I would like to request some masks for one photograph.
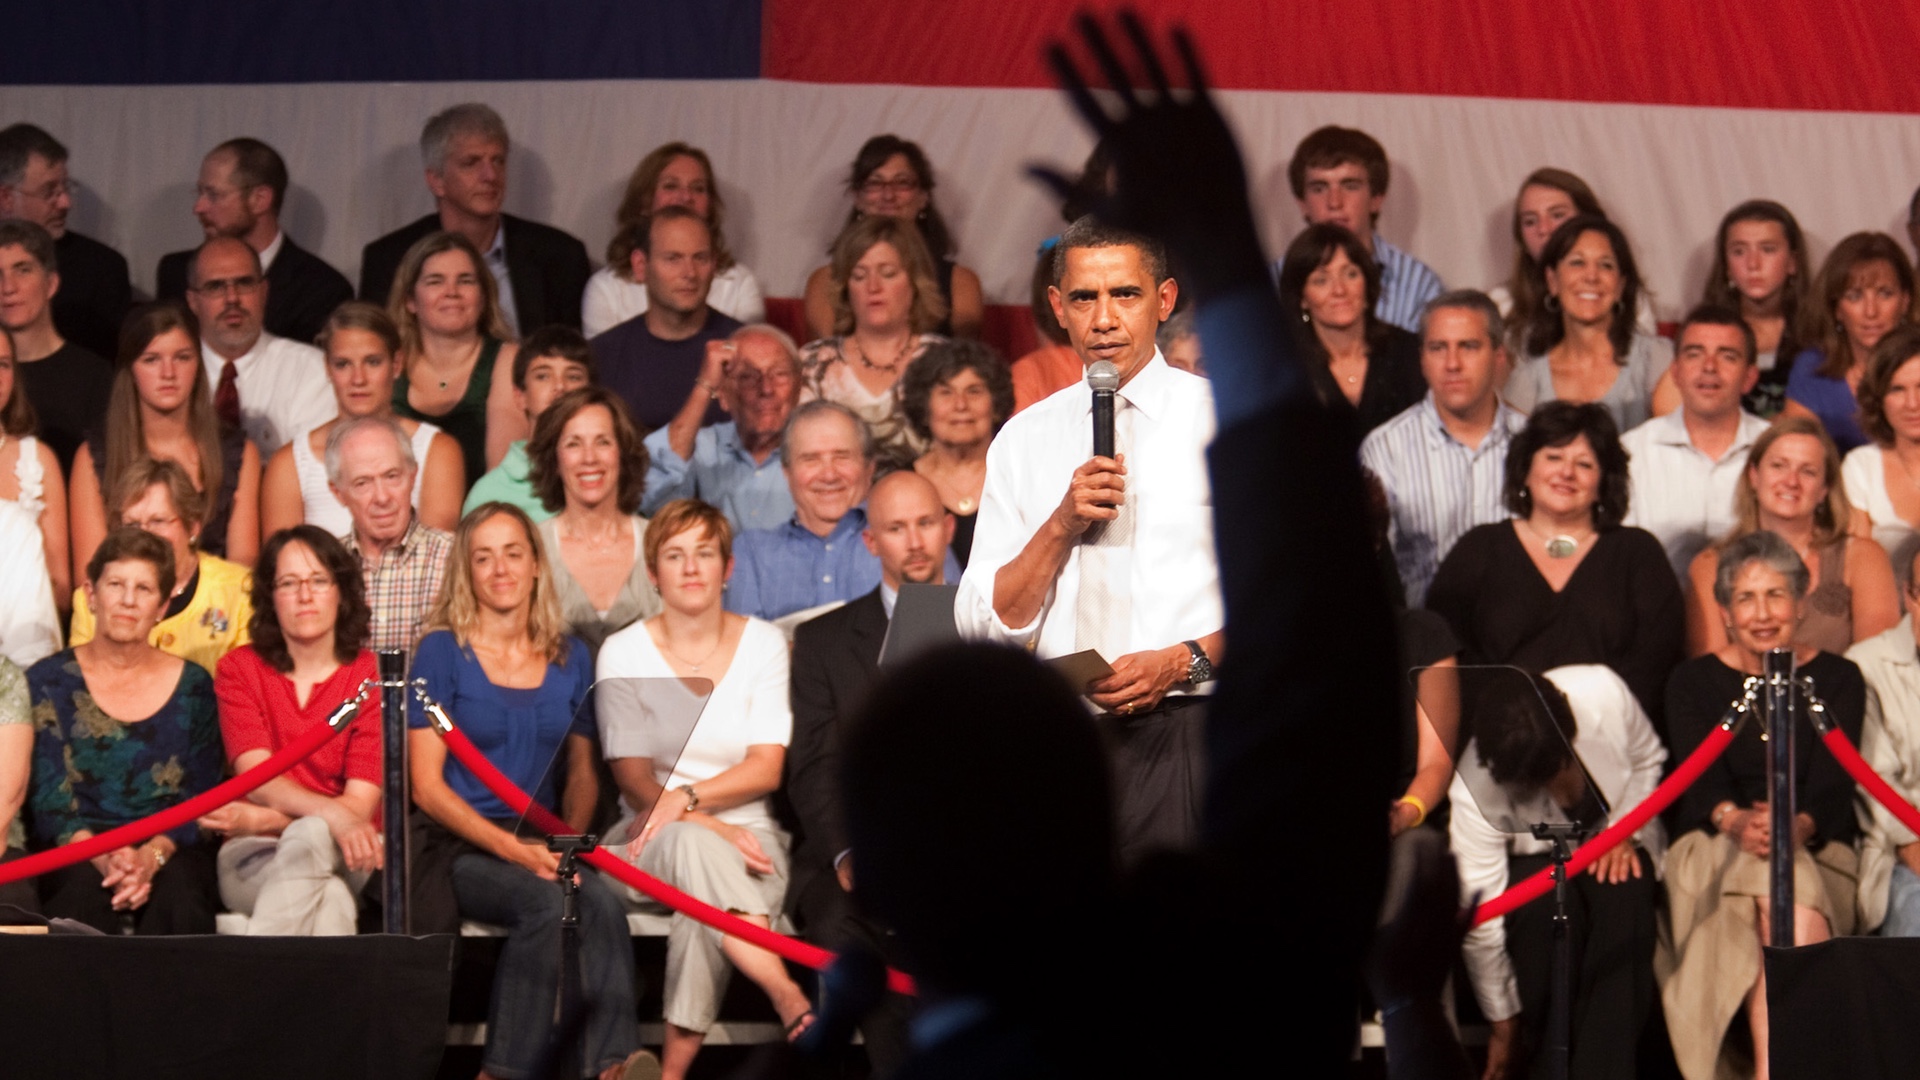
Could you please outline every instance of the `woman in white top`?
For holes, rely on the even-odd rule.
[[[464,464],[459,444],[433,424],[395,416],[392,403],[400,336],[389,314],[379,306],[358,300],[345,302],[330,315],[318,339],[338,407],[338,416],[289,440],[269,460],[262,483],[261,516],[265,536],[302,523],[317,526],[336,536],[345,536],[352,528],[351,516],[328,484],[323,457],[328,434],[342,421],[366,417],[393,418],[410,437],[417,468],[411,500],[423,524],[449,532],[458,525],[464,488]]]
[[[791,728],[786,640],[771,624],[724,611],[721,597],[732,568],[730,525],[720,511],[698,500],[675,500],[655,514],[645,542],[648,574],[662,595],[662,613],[608,637],[598,658],[598,717],[604,749],[621,794],[623,834],[634,836],[623,853],[643,870],[762,927],[780,910],[788,880],[788,838],[775,821],[768,797],[778,788]],[[716,1017],[731,963],[767,993],[791,1040],[813,1019],[809,1001],[776,956],[675,914],[669,936],[663,995],[666,1030],[662,1064],[666,1080],[683,1078]],[[690,734],[649,730],[623,702],[635,699],[607,683],[616,679],[650,679],[642,691],[653,713],[662,711],[659,693],[694,696],[712,690]]]
[[[707,153],[677,140],[658,147],[642,158],[631,176],[616,216],[616,232],[606,252],[607,265],[591,275],[582,299],[582,329],[589,338],[646,313],[648,306],[647,286],[633,279],[631,260],[649,216],[664,206],[685,206],[706,219],[712,232],[715,271],[707,301],[708,305],[746,325],[765,321],[765,306],[761,288],[752,271],[734,260],[724,237],[725,206]]]
[[[1526,330],[1525,358],[1514,370],[1502,394],[1512,406],[1526,413],[1544,401],[1598,402],[1609,409],[1621,431],[1630,430],[1654,415],[1663,415],[1679,406],[1679,393],[1667,371],[1672,359],[1671,342],[1636,330],[1634,316],[1642,285],[1625,234],[1603,216],[1577,215],[1558,226],[1540,254],[1545,296]]]
[[[64,479],[53,451],[34,437],[38,417],[16,378],[16,352],[11,332],[0,326],[0,501],[15,503],[37,519],[46,566],[51,582],[52,594],[63,610],[72,589],[69,554],[67,497]]]
[[[638,514],[648,468],[648,454],[621,398],[602,387],[586,387],[563,394],[541,413],[528,448],[530,485],[545,508],[556,515],[538,523],[550,560],[556,595],[569,629],[595,655],[609,635],[660,611],[660,598],[649,582],[643,551],[649,521]]]
[[[833,285],[834,336],[820,338],[801,349],[802,403],[823,398],[849,407],[869,425],[878,456],[895,467],[909,467],[927,448],[904,414],[899,383],[907,367],[930,346],[945,339],[929,331],[940,324],[946,313],[927,248],[910,222],[879,215],[862,218],[847,227],[835,243],[830,269]]]
[[[1857,391],[1861,426],[1872,441],[1847,453],[1841,473],[1848,501],[1870,518],[1872,537],[1889,555],[1899,584],[1904,588],[1914,553],[1920,546],[1920,475],[1920,328],[1903,323],[1887,333],[1874,347]]]

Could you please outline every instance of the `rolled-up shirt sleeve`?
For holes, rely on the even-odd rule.
[[[651,516],[661,507],[674,499],[693,496],[690,463],[676,454],[672,449],[667,426],[651,432],[643,442],[649,456],[649,465],[641,506],[641,512]]]
[[[1505,835],[1497,831],[1486,819],[1464,781],[1456,773],[1449,792],[1451,845],[1457,862],[1463,902],[1484,902],[1505,891],[1509,882],[1509,849]],[[1514,972],[1505,947],[1504,918],[1496,918],[1471,929],[1463,941],[1462,952],[1474,993],[1483,1014],[1490,1022],[1508,1019],[1519,1014],[1520,1005]]]
[[[1036,526],[1026,520],[1015,500],[1020,488],[1014,471],[1017,464],[1008,444],[997,439],[988,449],[987,471],[969,564],[962,576],[955,603],[955,626],[963,637],[998,641],[1029,647],[1033,644],[1052,604],[1055,590],[1051,587],[1039,614],[1024,627],[1011,627],[998,617],[993,601],[996,577],[1000,569],[1015,558],[1031,539]]]

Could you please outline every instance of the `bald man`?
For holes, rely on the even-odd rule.
[[[889,937],[853,913],[846,897],[852,874],[837,791],[838,751],[843,725],[850,723],[869,687],[876,681],[879,654],[902,583],[942,584],[955,522],[929,481],[912,471],[895,471],[875,482],[869,495],[864,543],[881,564],[881,583],[874,591],[796,628],[792,659],[793,736],[787,757],[785,786],[791,806],[795,839],[787,910],[811,939],[835,949],[856,941],[884,956]],[[862,1032],[877,1075],[888,1075],[905,1054],[906,1003],[895,995],[869,1018]]]
[[[283,444],[334,418],[338,407],[318,348],[270,334],[263,328],[270,287],[257,252],[243,239],[222,235],[207,240],[195,253],[188,272],[187,300],[201,325],[203,359],[217,412],[226,422],[239,424],[265,461]]]

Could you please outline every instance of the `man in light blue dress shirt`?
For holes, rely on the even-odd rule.
[[[699,498],[721,509],[737,533],[777,528],[794,516],[795,504],[782,463],[781,440],[797,403],[800,389],[797,349],[788,334],[764,323],[738,329],[724,342],[713,342],[686,404],[668,425],[653,431],[645,441],[651,463],[641,510],[647,516],[677,498]],[[702,427],[708,402],[717,399],[732,419]]]

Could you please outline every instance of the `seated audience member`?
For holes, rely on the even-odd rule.
[[[1563,221],[1578,215],[1607,216],[1589,185],[1580,176],[1559,168],[1543,167],[1528,174],[1515,198],[1511,229],[1515,244],[1513,268],[1506,282],[1488,290],[1488,294],[1515,335],[1514,348],[1522,348],[1525,333],[1543,300],[1543,276],[1538,265],[1541,254],[1552,234]],[[1639,333],[1658,334],[1657,324],[1648,296],[1643,290],[1637,305],[1635,329]]]
[[[1379,321],[1415,333],[1425,304],[1445,290],[1440,278],[1424,263],[1388,242],[1375,230],[1390,182],[1390,168],[1383,147],[1366,132],[1329,125],[1311,132],[1297,146],[1287,168],[1289,184],[1300,213],[1309,226],[1328,224],[1344,227],[1355,236],[1380,269],[1378,290],[1374,295],[1373,314]],[[1276,278],[1284,277],[1285,256],[1272,267]]]
[[[1179,310],[1160,325],[1156,340],[1164,358],[1170,366],[1204,377],[1205,371],[1201,344],[1192,310]]]
[[[25,673],[9,659],[0,658],[0,865],[25,856],[26,832],[23,810],[28,792],[35,736]],[[11,905],[33,914],[39,911],[38,892],[33,878],[0,885],[0,905]]]
[[[606,251],[606,266],[595,272],[587,283],[583,300],[581,328],[590,338],[645,313],[649,303],[646,283],[631,271],[631,256],[651,215],[668,206],[685,206],[706,221],[711,228],[714,274],[707,304],[741,323],[757,323],[765,320],[765,307],[760,284],[749,269],[735,261],[724,239],[725,204],[706,151],[675,140],[655,148],[642,158],[631,175],[615,218],[615,234]]]
[[[1913,576],[1910,559],[1902,595],[1905,617],[1895,627],[1855,644],[1845,656],[1859,667],[1867,688],[1859,751],[1873,770],[1909,801],[1920,800],[1920,629],[1920,581]],[[1920,838],[1874,798],[1866,797],[1862,823],[1858,898],[1861,933],[1877,930],[1885,937],[1920,937]]]
[[[14,553],[0,562],[0,655],[23,669],[61,648],[63,620],[44,558],[35,556],[41,550],[42,538],[32,514],[18,506],[0,500],[0,551]]]
[[[570,391],[599,383],[592,349],[580,331],[565,326],[549,326],[536,331],[520,344],[511,366],[516,403],[524,415],[529,434],[536,426],[539,418],[556,399]],[[491,501],[507,502],[520,508],[536,523],[550,516],[531,484],[526,439],[512,441],[501,461],[470,487],[460,510],[463,514]]]
[[[1771,837],[1767,751],[1760,724],[1747,723],[1727,748],[1664,814],[1672,844],[1664,872],[1672,930],[1655,970],[1669,972],[1661,988],[1667,1023],[1680,1072],[1689,1080],[1739,1074],[1729,1060],[1741,1056],[1727,1030],[1744,1003],[1750,1032],[1754,1076],[1767,1077],[1768,1009],[1760,946],[1769,941],[1769,852]],[[1809,570],[1786,540],[1764,530],[1741,537],[1723,550],[1713,590],[1720,617],[1730,629],[1726,643],[1675,668],[1667,687],[1669,744],[1676,761],[1689,756],[1716,726],[1748,677],[1760,675],[1765,652],[1805,638],[1797,632],[1810,600]],[[1854,932],[1857,870],[1854,784],[1816,738],[1801,696],[1793,723],[1797,815],[1794,820],[1794,944],[1807,944]],[[1795,647],[1796,674],[1811,677],[1830,719],[1853,740],[1860,734],[1865,686],[1854,663],[1806,643]]]
[[[123,329],[104,426],[89,433],[76,455],[72,477],[71,532],[75,566],[84,566],[109,526],[105,496],[136,459],[150,458],[178,463],[205,498],[206,512],[198,519],[203,531],[195,541],[209,553],[251,566],[259,549],[260,456],[238,426],[220,424],[207,386],[196,319],[176,304],[163,302],[139,308]]]
[[[61,274],[60,286],[51,303],[54,324],[60,336],[101,357],[115,351],[120,323],[133,302],[127,259],[114,249],[67,227],[75,189],[68,176],[68,150],[47,132],[31,123],[16,123],[0,131],[0,219],[21,219],[42,227],[53,239]]]
[[[694,392],[667,426],[655,430],[644,440],[651,464],[640,509],[649,513],[677,498],[697,498],[719,508],[735,532],[776,527],[793,516],[794,505],[782,467],[781,444],[786,425],[797,404],[801,387],[796,345],[785,332],[765,323],[737,329],[725,342],[709,345]],[[731,418],[718,423],[706,424],[707,404],[702,386],[717,389],[719,403]]]
[[[198,319],[202,334],[202,352],[218,418],[225,426],[242,429],[263,460],[301,433],[332,418],[333,412],[320,352],[312,343],[312,334],[298,340],[277,336],[264,330],[264,316],[270,302],[269,285],[254,249],[238,238],[219,236],[206,241],[187,265],[187,302]]]
[[[1574,819],[1596,832],[1636,807],[1658,786],[1668,754],[1640,705],[1618,674],[1601,665],[1570,665],[1530,677],[1514,671],[1468,683],[1475,731],[1463,768],[1478,768],[1498,786],[1497,794],[1452,781],[1451,846],[1460,867],[1461,897],[1493,897],[1552,864],[1548,842],[1504,832],[1500,823]],[[1568,881],[1573,927],[1572,984],[1583,988],[1571,1008],[1571,1076],[1635,1076],[1642,1032],[1654,1004],[1657,875],[1665,850],[1665,829],[1655,819]],[[1553,985],[1552,904],[1531,904],[1470,930],[1462,949],[1475,997],[1490,1023],[1487,1076],[1540,1075],[1553,1057],[1548,1022]],[[1610,814],[1589,797],[1597,790]]]
[[[417,467],[407,435],[392,418],[365,417],[346,421],[330,431],[325,452],[328,480],[334,496],[348,507],[353,529],[342,539],[358,558],[372,620],[368,646],[374,650],[411,649],[420,636],[423,621],[441,589],[453,536],[420,521],[410,501]]]
[[[202,667],[148,644],[175,584],[175,560],[165,541],[138,528],[120,527],[99,544],[85,570],[85,607],[103,628],[99,639],[81,642],[34,665],[27,673],[29,694],[36,717],[30,819],[36,844],[43,848],[75,842],[156,813],[210,789],[220,781],[224,763],[212,676]],[[44,915],[77,920],[107,933],[212,934],[217,901],[213,852],[199,838],[199,827],[191,821],[149,839],[46,874],[41,879]]]
[[[440,231],[459,234],[478,252],[486,254],[482,265],[496,295],[503,337],[518,338],[553,323],[578,328],[581,299],[592,267],[580,240],[558,229],[503,213],[507,176],[508,134],[502,117],[485,104],[467,103],[449,107],[426,121],[420,139],[426,185],[434,197],[437,210],[366,245],[362,255],[358,298],[387,305],[406,254],[423,238]]]
[[[1791,363],[1800,350],[1795,341],[1795,325],[1807,296],[1807,278],[1812,266],[1798,221],[1783,205],[1767,200],[1750,200],[1733,207],[1722,220],[1716,238],[1714,263],[1708,275],[1702,303],[1734,309],[1754,332],[1759,380],[1743,397],[1744,408],[1769,421],[1783,408]]]
[[[433,423],[458,443],[464,461],[463,491],[503,458],[510,443],[526,435],[524,411],[515,406],[511,374],[518,350],[508,339],[492,277],[486,274],[479,250],[457,232],[432,233],[409,249],[400,266],[386,307],[401,336],[399,374],[393,386],[393,410],[398,417]]]
[[[609,635],[659,611],[662,596],[649,584],[644,557],[649,522],[638,513],[648,458],[622,400],[602,387],[589,387],[563,394],[543,413],[529,445],[532,485],[551,515],[537,525],[548,557],[556,599],[569,632],[585,643],[592,657]]]
[[[963,569],[968,561],[984,483],[987,446],[1012,414],[1013,390],[1006,366],[990,346],[966,340],[953,340],[933,345],[909,366],[901,382],[901,407],[913,432],[928,448],[913,462],[913,471],[929,480],[939,493],[941,504],[954,516],[955,528],[951,543],[954,556]]]
[[[142,457],[134,459],[120,474],[107,523],[114,529],[130,526],[149,532],[163,540],[173,554],[173,590],[163,600],[161,612],[153,628],[152,644],[170,654],[190,660],[212,674],[223,655],[247,642],[252,614],[250,572],[246,566],[217,557],[196,547],[207,500],[204,493],[195,489],[186,470],[175,462]],[[75,595],[70,644],[83,644],[101,632],[82,592]]]
[[[1670,371],[1681,401],[1679,410],[1649,420],[1624,434],[1620,441],[1629,454],[1632,502],[1624,523],[1646,529],[1662,541],[1677,576],[1684,579],[1695,554],[1735,525],[1734,494],[1749,451],[1768,424],[1742,408],[1743,396],[1758,380],[1752,330],[1733,309],[1703,304],[1690,313],[1677,334],[1676,356]]]
[[[1497,392],[1508,366],[1504,326],[1492,302],[1478,291],[1458,290],[1434,298],[1423,313],[1420,364],[1429,391],[1424,399],[1372,430],[1361,444],[1360,460],[1384,485],[1391,522],[1391,544],[1408,607],[1423,607],[1429,585],[1443,558],[1470,528],[1505,520],[1503,485],[1509,444],[1526,424],[1526,417],[1500,400]]]
[[[394,416],[393,404],[400,340],[397,328],[382,307],[350,299],[329,315],[318,338],[337,411],[336,417],[294,437],[268,460],[262,481],[261,512],[263,536],[304,523],[313,525],[338,538],[352,529],[351,515],[329,487],[323,457],[328,436],[336,425],[361,417],[392,418],[409,436],[415,459],[421,463],[410,498],[425,524],[451,530],[460,518],[460,497],[464,480],[464,459],[459,444],[432,424]]]
[[[22,380],[13,335],[0,325],[0,502],[18,507],[37,525],[44,562],[56,599],[64,604],[72,586],[69,550],[67,489],[64,474],[52,449],[36,437],[39,421]]]
[[[228,910],[249,916],[250,935],[348,935],[355,932],[359,893],[384,856],[376,821],[383,781],[379,691],[370,690],[349,726],[283,775],[198,820],[202,827],[226,837],[216,858],[220,895]],[[369,619],[357,563],[336,538],[312,525],[298,525],[269,537],[252,590],[251,642],[221,660],[214,683],[226,753],[236,774],[256,767],[361,693],[364,681],[377,678],[375,656],[364,648]]]
[[[1689,569],[1687,655],[1696,656],[1721,649],[1726,643],[1726,628],[1712,604],[1721,550],[1732,540],[1756,531],[1769,531],[1784,540],[1799,556],[1808,570],[1808,604],[1795,642],[1839,655],[1853,643],[1882,632],[1899,620],[1899,604],[1891,565],[1884,549],[1870,538],[1848,534],[1853,511],[1844,490],[1838,453],[1818,422],[1804,417],[1782,416],[1755,440],[1735,492],[1736,525],[1728,535],[1696,556]]]
[[[931,332],[940,321],[942,301],[934,287],[933,262],[915,229],[895,218],[878,216],[851,223],[835,243],[831,269],[834,336],[822,337],[801,348],[802,401],[831,400],[851,408],[870,428],[880,458],[892,467],[907,467],[924,449],[900,410],[899,380],[912,361],[943,338]]]
[[[1548,401],[1597,402],[1609,409],[1619,430],[1628,430],[1677,406],[1679,400],[1667,371],[1672,359],[1672,345],[1665,339],[1638,329],[1633,316],[1642,287],[1633,254],[1622,231],[1606,218],[1582,214],[1559,225],[1541,252],[1543,301],[1525,332],[1526,351],[1502,392],[1508,402],[1525,413]]]
[[[1295,330],[1298,352],[1309,360],[1308,370],[1320,399],[1330,407],[1344,406],[1362,435],[1420,400],[1425,391],[1419,360],[1419,338],[1373,314],[1381,287],[1380,269],[1357,236],[1336,224],[1311,225],[1288,246],[1279,283],[1283,307],[1297,315]]]
[[[775,528],[745,532],[735,541],[735,568],[726,597],[727,610],[770,620],[819,606],[846,602],[875,588],[881,579],[878,560],[855,540],[868,525],[864,504],[875,470],[873,447],[867,428],[849,408],[832,402],[810,402],[795,411],[784,436],[780,454],[796,510],[791,520]],[[944,570],[949,581],[959,579],[958,564],[949,556]]]
[[[569,778],[592,775],[594,717],[584,708],[594,678],[584,645],[565,634],[536,530],[523,513],[503,504],[487,504],[465,517],[455,535],[446,586],[436,603],[410,672],[508,779],[544,806],[557,809],[575,831],[588,832],[595,785],[568,783],[564,807],[556,802],[555,762],[564,754]],[[519,817],[459,762],[452,760],[416,700],[409,705],[409,765],[413,794],[413,915],[417,929],[451,931],[465,918],[508,928],[488,1016],[482,1076],[527,1076],[544,1055],[552,1029],[560,963],[562,896],[555,874],[560,856],[515,834]],[[616,1079],[638,1042],[631,948],[623,902],[597,871],[579,869],[579,973],[583,981],[585,1066],[604,1080]]]
[[[644,718],[607,707],[622,697],[602,685],[599,734],[621,795],[622,821],[615,834],[633,836],[621,854],[647,873],[764,928],[784,901],[789,875],[789,838],[774,819],[770,797],[778,787],[792,729],[787,641],[773,625],[725,611],[720,601],[732,564],[730,527],[717,509],[695,500],[678,500],[661,508],[647,537],[645,567],[661,596],[661,612],[608,638],[598,660],[599,680],[652,679],[642,698],[678,681],[704,680],[710,687],[705,706],[676,759],[660,760]],[[682,913],[671,917],[662,997],[666,1031],[661,1064],[668,1080],[684,1079],[719,1011],[732,964],[766,992],[792,1041],[812,1023],[811,1004],[778,957],[761,948],[715,932]],[[646,904],[644,896],[628,888],[630,903]]]
[[[207,238],[228,237],[242,240],[257,254],[264,280],[264,326],[268,333],[303,344],[313,342],[323,329],[328,315],[354,296],[350,283],[338,270],[296,244],[282,229],[279,220],[289,183],[287,166],[277,151],[257,138],[241,137],[225,141],[207,153],[200,166],[192,210]],[[185,297],[196,251],[181,251],[162,256],[156,271],[156,296],[161,300]]]
[[[1889,332],[1872,349],[1858,387],[1859,423],[1870,441],[1846,454],[1841,472],[1848,503],[1869,517],[1873,539],[1882,546],[1900,574],[1906,571],[1916,550],[1920,550],[1920,456],[1920,327],[1902,324]]]
[[[113,369],[101,356],[65,339],[55,327],[50,301],[61,285],[54,241],[44,228],[26,221],[0,219],[0,272],[9,290],[9,303],[0,307],[0,327],[9,332],[15,351],[16,377],[40,421],[39,435],[56,454],[63,475],[70,471],[76,450],[104,416]]]
[[[1043,244],[1036,258],[1030,303],[1034,324],[1040,340],[1036,348],[1013,362],[1009,368],[1015,395],[1014,414],[1064,388],[1084,382],[1084,368],[1078,353],[1072,348],[1067,332],[1052,309],[1048,291],[1052,284],[1054,238]]]
[[[895,471],[875,483],[869,503],[869,523],[863,539],[881,563],[881,585],[843,607],[795,628],[792,667],[793,736],[783,783],[796,828],[786,908],[809,938],[837,951],[854,944],[878,956],[894,952],[886,930],[855,911],[849,893],[854,871],[839,798],[840,746],[871,686],[878,679],[878,662],[900,588],[905,583],[944,584],[942,549],[948,546],[954,523],[933,484],[912,472]],[[906,1016],[912,1004],[892,995],[863,1025],[864,1041],[877,1073],[890,1076],[906,1053]]]
[[[1782,413],[1819,419],[1843,456],[1870,440],[1859,424],[1855,389],[1864,375],[1868,358],[1880,339],[1897,326],[1914,322],[1915,273],[1904,252],[1892,238],[1882,233],[1861,232],[1846,237],[1831,250],[1806,298],[1802,319],[1801,351],[1792,361]]]
[[[1544,403],[1513,440],[1506,456],[1504,498],[1511,520],[1478,526],[1461,537],[1438,568],[1426,597],[1428,607],[1446,617],[1461,641],[1463,664],[1507,664],[1543,671],[1568,664],[1604,663],[1621,676],[1658,726],[1665,680],[1684,642],[1683,600],[1659,540],[1643,530],[1621,525],[1629,504],[1628,464],[1609,413],[1598,404]]]
[[[978,338],[983,320],[982,290],[978,274],[953,260],[958,245],[933,199],[935,184],[930,160],[916,143],[886,133],[869,139],[855,156],[847,187],[853,204],[839,236],[864,219],[889,218],[913,225],[927,249],[933,282],[941,302],[927,330],[945,335]],[[841,332],[838,294],[844,291],[845,273],[836,268],[839,262],[839,242],[834,242],[831,264],[817,268],[809,275],[805,288],[806,332],[817,340]]]
[[[704,358],[712,345],[740,329],[741,323],[708,305],[715,264],[713,232],[706,219],[688,206],[667,206],[650,215],[644,226],[636,226],[630,261],[631,273],[648,288],[648,310],[592,338],[603,384],[625,399],[635,420],[650,430],[668,425],[690,395],[699,394],[704,402],[704,424],[721,421],[717,390],[711,383],[701,386]]]

